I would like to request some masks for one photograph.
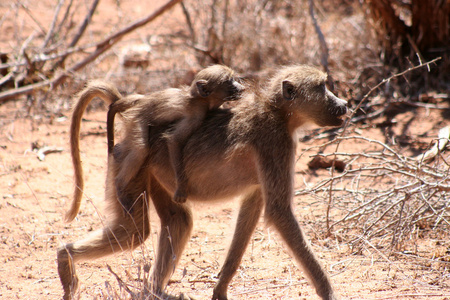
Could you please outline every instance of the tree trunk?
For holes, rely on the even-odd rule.
[[[411,32],[412,37],[419,50],[423,55],[428,56],[429,51],[436,52],[445,52],[445,47],[449,48],[450,38],[450,0],[413,0],[411,4],[412,21]]]
[[[369,6],[370,11],[370,15],[373,21],[373,24],[378,36],[378,39],[384,49],[387,53],[387,56],[390,56],[396,52],[398,48],[405,44],[407,40],[407,34],[408,28],[404,22],[398,16],[392,5],[392,0],[366,0]]]
[[[431,58],[436,56],[445,54],[450,46],[450,0],[411,0],[410,4],[392,0],[366,0],[374,26],[377,32],[379,40],[387,55],[405,56],[415,55],[417,52],[424,57]],[[410,10],[402,15],[405,16],[411,15],[409,20],[403,21],[399,16],[401,10]]]

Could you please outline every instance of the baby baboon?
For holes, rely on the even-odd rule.
[[[325,84],[328,75],[312,67],[304,66],[292,66],[281,69],[261,92],[246,95],[230,110],[217,110],[209,112],[204,121],[188,140],[182,151],[184,164],[188,177],[187,184],[190,200],[195,201],[217,200],[243,196],[233,238],[211,299],[227,300],[227,287],[236,271],[263,209],[266,221],[276,229],[308,276],[322,299],[336,299],[330,280],[309,246],[292,211],[294,162],[297,142],[296,130],[308,121],[323,126],[340,126],[347,110],[345,101],[338,98],[328,91]],[[160,218],[161,228],[157,253],[152,275],[152,285],[148,288],[156,297],[165,296],[164,290],[190,236],[193,224],[191,210],[188,205],[170,201],[177,187],[166,140],[162,138],[170,131],[170,126],[147,126],[145,134],[146,162],[138,168],[137,174],[127,188],[127,200],[135,209],[125,212],[117,199],[112,180],[123,167],[124,161],[109,156],[106,196],[111,209],[114,213],[107,226],[83,240],[64,245],[58,251],[58,269],[66,299],[71,299],[78,282],[75,272],[75,262],[134,248],[145,241],[149,234],[149,199],[151,199]],[[124,140],[115,146],[119,152],[125,151],[132,139],[125,136]]]
[[[176,177],[177,189],[174,195],[174,201],[181,203],[185,203],[187,195],[187,178],[183,163],[182,149],[190,136],[200,126],[209,110],[217,109],[226,101],[238,100],[245,88],[236,81],[234,71],[223,65],[214,65],[200,71],[195,77],[190,87],[183,87],[179,89],[169,89],[143,97],[136,101],[135,99],[123,98],[111,104],[108,114],[107,126],[108,136],[108,152],[112,152],[114,144],[114,117],[116,113],[121,113],[125,117],[126,135],[125,149],[117,147],[114,156],[116,160],[123,161],[122,166],[116,178],[116,183],[119,199],[126,197],[123,193],[129,183],[136,174],[146,157],[146,139],[148,126],[157,126],[163,124],[174,123],[172,132],[166,134],[169,155]]]

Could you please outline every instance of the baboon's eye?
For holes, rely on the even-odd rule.
[[[290,101],[294,99],[295,97],[295,88],[293,84],[287,80],[284,80],[282,83],[282,91],[284,99]]]

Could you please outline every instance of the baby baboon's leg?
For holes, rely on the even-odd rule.
[[[148,151],[143,146],[138,143],[134,143],[132,136],[129,134],[124,140],[114,146],[109,159],[114,162],[110,168],[115,168],[115,174],[117,174],[113,180],[112,190],[118,194],[113,196],[118,197],[123,210],[130,213],[135,201],[129,201],[133,196],[134,194],[138,194],[145,190],[144,182],[139,182],[145,179],[145,176],[138,172],[143,172],[145,168],[145,161],[147,158]]]
[[[201,112],[200,107],[195,116],[188,116],[180,121],[176,126],[175,130],[168,139],[168,148],[170,160],[175,172],[177,187],[174,196],[174,201],[180,203],[186,202],[188,192],[187,191],[187,178],[182,151],[188,139],[192,134],[201,124],[206,112]]]
[[[273,205],[270,202],[266,204],[273,207],[267,207],[265,214],[267,221],[275,227],[291,250],[296,260],[299,262],[307,276],[311,281],[316,289],[317,294],[324,300],[335,300],[337,298],[333,291],[329,278],[317,259],[305,238],[301,229],[294,215],[290,206],[286,205]]]
[[[248,243],[253,233],[262,211],[263,206],[263,200],[259,188],[248,195],[244,199],[240,209],[232,242],[225,261],[219,274],[219,280],[215,287],[212,299],[215,300],[227,300],[227,289],[230,282],[240,264],[242,258]]]
[[[117,171],[117,175],[114,181],[115,185],[114,190],[116,190],[117,194],[123,209],[128,212],[132,209],[133,203],[129,201],[135,192],[136,181],[142,180],[142,174],[139,173],[143,167],[148,153],[143,147],[131,144],[130,140],[124,140],[123,142],[119,143],[114,146],[113,155],[114,159],[120,166]]]
[[[108,226],[89,235],[85,239],[67,244],[59,248],[57,253],[58,271],[64,291],[64,299],[72,299],[77,289],[78,281],[75,270],[75,263],[79,261],[98,258],[110,254],[136,248],[146,240],[150,233],[148,210],[148,201],[145,194],[145,186],[144,182],[138,182],[132,199],[127,200],[135,204],[132,213],[125,213],[115,194],[114,187],[110,185],[112,179],[108,178],[107,185],[108,185],[106,197],[111,207],[115,214],[114,218]]]
[[[149,193],[161,222],[160,234],[156,260],[153,272],[153,292],[157,295],[162,294],[166,285],[176,266],[182,254],[184,248],[190,237],[191,231],[193,226],[192,215],[190,208],[183,204],[174,203],[170,196],[164,188],[153,178],[151,177]]]

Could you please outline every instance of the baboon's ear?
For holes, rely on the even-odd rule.
[[[207,83],[209,83],[205,80],[199,80],[196,82],[196,86],[198,94],[202,97],[208,97],[211,93],[211,92],[208,88]]]
[[[295,97],[295,88],[293,84],[289,81],[288,80],[284,80],[282,83],[282,91],[284,99],[290,101],[294,99]]]

